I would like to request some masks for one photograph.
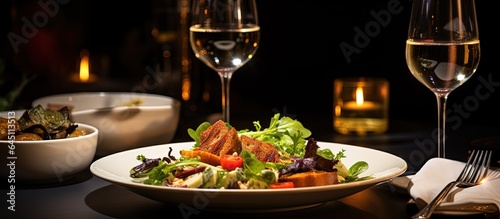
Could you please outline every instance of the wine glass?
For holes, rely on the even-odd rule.
[[[480,45],[474,0],[413,0],[411,15],[409,24],[408,37],[406,43],[406,59],[407,65],[413,76],[428,88],[435,94],[437,101],[438,120],[437,139],[437,156],[445,159],[445,141],[446,105],[447,99],[450,93],[469,79],[475,72],[478,66],[480,58]]]
[[[192,23],[190,27],[190,43],[196,57],[209,67],[217,72],[221,79],[222,91],[222,120],[229,123],[230,117],[230,81],[234,72],[249,61],[255,54],[259,45],[260,37],[260,29],[258,21],[256,4],[254,0],[194,0],[192,7]]]

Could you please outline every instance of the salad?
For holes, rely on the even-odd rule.
[[[271,119],[269,127],[263,129],[259,121],[253,122],[255,130],[246,129],[235,131],[236,129],[229,124],[221,121],[213,124],[206,122],[202,123],[195,129],[188,129],[188,133],[194,141],[192,149],[183,151],[178,157],[172,155],[172,147],[166,157],[146,157],[140,153],[137,157],[139,164],[130,169],[130,176],[134,182],[153,185],[190,188],[231,189],[267,189],[325,185],[323,178],[328,180],[326,184],[345,183],[373,178],[371,176],[359,176],[370,167],[365,161],[359,161],[348,167],[341,163],[347,152],[343,149],[334,153],[329,149],[321,149],[314,138],[310,138],[312,133],[298,121],[277,113]],[[207,146],[211,140],[217,147]],[[226,138],[220,136],[232,136]]]

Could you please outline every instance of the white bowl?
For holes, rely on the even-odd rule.
[[[88,168],[94,159],[96,151],[98,138],[98,129],[87,124],[77,123],[79,129],[84,130],[87,134],[83,136],[69,138],[49,140],[29,141],[16,141],[10,142],[7,140],[0,140],[0,155],[4,160],[4,168],[1,168],[0,173],[3,179],[8,180],[15,180],[10,183],[21,182],[57,182],[61,182],[66,180]],[[19,118],[20,114],[15,118]]]
[[[33,107],[40,105],[45,108],[50,104],[68,105],[73,107],[71,116],[73,121],[87,124],[97,127],[100,132],[96,156],[102,156],[134,148],[152,145],[168,143],[173,139],[179,122],[181,102],[171,97],[154,94],[137,93],[129,92],[85,92],[83,93],[71,93],[48,96],[37,99],[32,103]],[[141,105],[135,106],[117,106],[136,99],[143,101]]]

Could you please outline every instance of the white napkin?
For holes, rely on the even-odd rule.
[[[463,162],[441,158],[432,158],[424,164],[424,165],[412,178],[408,188],[410,194],[416,202],[420,209],[428,203],[451,181],[456,180],[465,165]],[[490,170],[488,174],[489,180],[477,186],[466,188],[454,188],[443,201],[436,211],[473,211],[494,212],[500,210],[500,171]]]

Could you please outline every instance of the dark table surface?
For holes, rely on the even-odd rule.
[[[4,200],[0,218],[146,218],[150,217],[179,218],[205,218],[217,216],[235,216],[239,218],[379,218],[383,219],[400,218],[408,218],[417,211],[415,205],[411,203],[411,197],[400,183],[385,182],[349,196],[313,207],[290,211],[280,212],[232,213],[201,211],[191,215],[183,214],[177,207],[164,204],[141,196],[127,189],[103,180],[94,176],[87,170],[64,182],[44,185],[33,185],[17,184],[15,191],[15,211],[7,210],[9,204]],[[357,145],[382,150],[401,157],[408,162],[408,170],[404,175],[412,175],[431,157],[433,152],[432,145],[425,143],[427,139],[431,139],[432,125],[423,125],[419,123],[402,121],[391,121],[391,127],[386,134],[363,136],[344,136],[329,132],[315,133],[316,139],[320,141],[327,141]],[[450,131],[447,151],[449,159],[465,160],[472,140],[492,136],[499,133],[499,127],[476,126],[472,125]],[[189,127],[193,127],[197,120],[191,120],[192,124],[182,123],[179,127],[179,131],[172,142],[178,142],[190,140],[185,131]],[[498,215],[479,215],[462,216],[436,215],[432,218],[498,218]],[[5,200],[9,200],[8,189],[5,185],[1,190]],[[396,179],[404,182],[404,176]]]

